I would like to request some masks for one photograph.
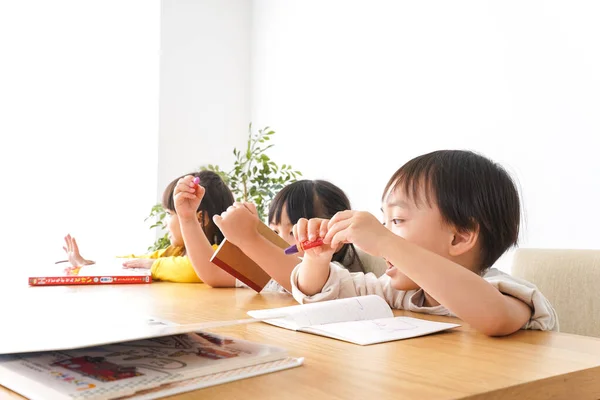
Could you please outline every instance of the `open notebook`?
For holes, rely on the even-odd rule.
[[[119,343],[80,349],[6,355],[0,355],[0,384],[33,400],[63,400],[84,399],[88,400],[133,399],[153,399],[293,367],[301,365],[304,359],[289,357],[286,349],[207,333],[197,332],[171,336]]]
[[[284,328],[333,338],[361,345],[366,345],[421,336],[461,326],[457,324],[436,322],[408,317],[394,317],[389,305],[380,296],[370,295],[273,309],[248,311],[249,315],[270,324]]]

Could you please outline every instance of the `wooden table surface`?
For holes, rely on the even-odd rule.
[[[210,331],[253,341],[274,344],[287,348],[292,356],[305,357],[305,364],[300,367],[204,389],[173,397],[179,400],[204,399],[339,399],[391,398],[412,399],[600,399],[600,339],[550,332],[522,331],[505,338],[488,338],[459,321],[463,326],[450,331],[423,337],[368,346],[360,346],[319,336],[296,332],[260,323],[214,329]],[[248,310],[295,305],[290,295],[274,293],[257,294],[249,289],[212,289],[202,284],[182,284],[154,283],[150,285],[11,288],[1,288],[0,321],[14,320],[16,311],[20,318],[26,319],[49,313],[77,318],[78,313],[95,313],[101,318],[114,312],[158,317],[180,323],[246,318]],[[398,311],[394,314],[448,322],[458,322],[454,319]],[[23,399],[18,395],[0,387],[0,399]],[[2,329],[16,329],[12,323]]]

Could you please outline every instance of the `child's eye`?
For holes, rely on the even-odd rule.
[[[278,230],[274,230],[276,229],[272,230],[274,231],[274,233],[278,235],[279,234]]]
[[[395,225],[401,224],[402,223],[406,221],[403,219],[392,219],[392,223]]]

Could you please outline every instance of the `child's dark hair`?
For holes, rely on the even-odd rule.
[[[268,217],[269,223],[280,224],[284,205],[291,224],[296,224],[300,218],[323,218],[328,219],[333,217],[337,212],[351,209],[350,201],[345,193],[337,186],[327,181],[321,180],[300,180],[288,185],[278,192],[270,204]],[[349,265],[357,261],[363,271],[364,267],[358,256],[354,247],[352,244],[345,244],[339,251],[334,254],[332,261],[336,261],[342,263],[348,254],[351,254]]]
[[[468,231],[479,229],[479,237],[481,250],[480,259],[480,271],[490,268],[508,248],[517,244],[520,225],[520,206],[519,195],[515,184],[504,168],[488,159],[471,151],[449,150],[442,150],[416,157],[405,164],[394,174],[387,184],[382,198],[383,202],[391,192],[399,188],[403,190],[405,195],[418,203],[424,200],[429,205],[436,204],[445,223],[451,224],[459,230]]]
[[[217,228],[212,219],[214,215],[219,215],[235,202],[231,191],[217,173],[210,171],[201,171],[199,172],[193,172],[179,177],[173,180],[166,188],[163,194],[162,203],[163,208],[167,210],[175,211],[174,199],[173,198],[174,190],[179,180],[187,175],[191,175],[199,178],[199,185],[204,187],[206,190],[197,211],[203,211],[202,216],[203,222],[207,221],[214,230],[214,234],[208,235],[207,230],[204,223],[202,225],[204,231],[210,244],[219,244],[224,238],[222,232]]]

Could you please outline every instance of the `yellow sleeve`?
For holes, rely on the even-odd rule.
[[[171,282],[186,283],[201,283],[201,282],[192,266],[191,262],[187,256],[172,256],[170,257],[162,257],[155,260],[151,268],[152,278],[156,280]]]
[[[161,257],[156,259],[151,268],[152,279],[170,282],[187,283],[201,283],[202,281],[197,275],[193,267],[191,262],[187,256],[171,256],[167,257]],[[217,245],[213,245],[213,249],[217,249]]]

